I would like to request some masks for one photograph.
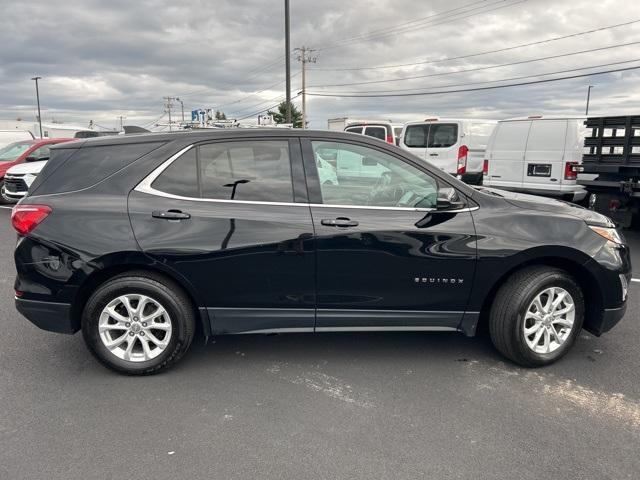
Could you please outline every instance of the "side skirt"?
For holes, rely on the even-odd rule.
[[[478,312],[440,311],[372,310],[336,309],[287,309],[265,308],[206,308],[213,335],[229,334],[326,332],[389,331],[459,331],[468,336],[474,336],[478,317]]]

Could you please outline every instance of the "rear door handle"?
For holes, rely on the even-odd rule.
[[[179,210],[175,210],[171,209],[173,210],[161,211],[157,210],[152,212],[152,217],[157,218],[169,220],[177,220],[188,219],[192,216],[188,213],[185,213]]]
[[[359,222],[350,219],[346,217],[339,217],[335,219],[322,219],[321,224],[326,226],[345,227],[354,227],[359,225]]]

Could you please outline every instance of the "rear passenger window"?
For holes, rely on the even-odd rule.
[[[428,144],[428,148],[447,148],[456,144],[458,137],[458,124],[431,124],[429,131]]]
[[[349,127],[351,128],[346,128],[345,131],[349,133],[353,133],[362,134],[362,127]]]
[[[196,149],[192,148],[170,164],[152,184],[152,188],[164,192],[175,195],[186,197],[199,197],[198,185],[197,178]]]
[[[414,148],[426,148],[427,144],[427,140],[429,128],[429,124],[424,124],[420,125],[410,125],[406,127],[405,134],[404,142],[406,146]]]
[[[378,127],[380,126],[372,127],[370,126],[365,128],[365,135],[368,136],[382,140],[386,140],[386,129],[383,127]]]
[[[244,141],[242,142],[225,142],[201,145],[187,152],[171,164],[152,184],[152,188],[160,191],[185,197],[204,198],[220,200],[233,200],[279,202],[293,202],[293,192],[288,143],[287,141]]]

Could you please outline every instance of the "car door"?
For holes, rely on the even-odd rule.
[[[524,162],[523,181],[525,187],[534,190],[559,190],[565,174],[564,163],[564,157],[567,129],[567,120],[534,120],[529,132]]]
[[[132,191],[129,197],[130,217],[136,238],[144,252],[156,262],[174,271],[192,285],[209,314],[213,333],[231,333],[275,330],[304,331],[313,329],[315,301],[315,260],[312,242],[313,227],[306,195],[299,140],[255,138],[238,141],[219,141],[188,146],[163,164]]]
[[[469,201],[442,179],[419,168],[405,158],[373,146],[340,140],[312,139],[303,141],[303,147],[312,214],[316,236],[317,266],[317,306],[316,331],[350,329],[457,329],[463,317],[473,280],[476,260],[476,242]],[[365,167],[378,169],[377,178],[365,174],[361,179],[340,178],[337,185],[319,184],[315,166],[318,153],[333,149],[337,156],[358,156]],[[435,210],[438,194],[460,203],[447,212]]]
[[[521,189],[523,185],[525,152],[531,121],[511,121],[507,122],[499,122],[495,132],[492,144],[488,153],[489,168],[487,185],[510,189]]]
[[[426,154],[426,159],[432,164],[444,171],[451,174],[457,174],[458,139],[460,127],[458,123],[454,122],[447,122],[445,123],[432,123],[429,130]]]

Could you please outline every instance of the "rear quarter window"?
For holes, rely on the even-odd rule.
[[[166,142],[150,142],[145,143],[113,145],[85,146],[75,149],[51,149],[51,158],[31,187],[31,191],[40,195],[73,191],[90,187],[164,144]]]

